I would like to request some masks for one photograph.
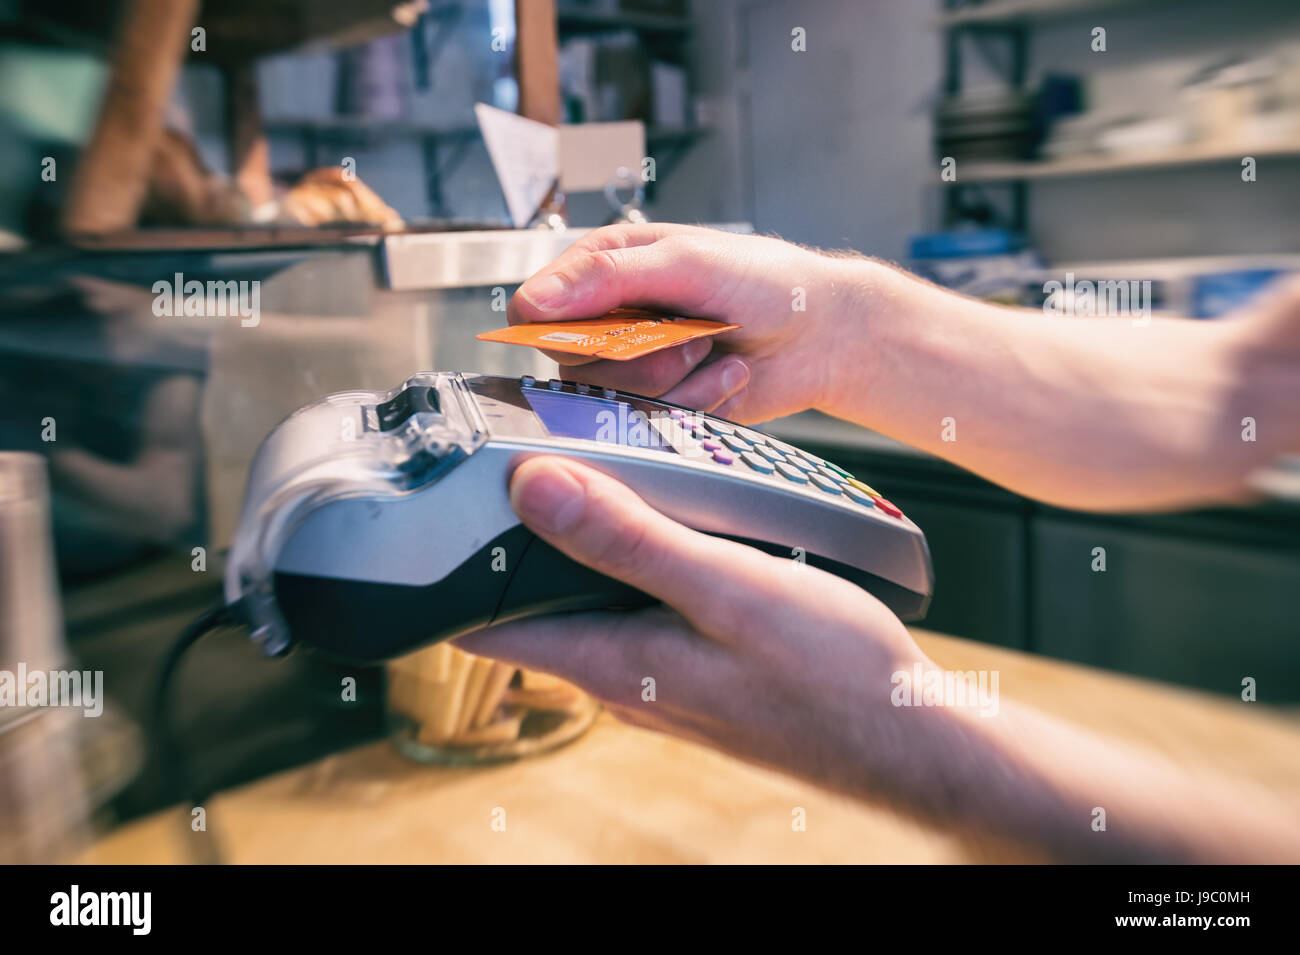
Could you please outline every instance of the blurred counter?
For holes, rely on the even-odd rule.
[[[1021,850],[923,824],[885,808],[862,804],[774,772],[753,767],[693,744],[630,727],[605,714],[589,734],[563,750],[541,757],[476,770],[431,768],[408,761],[384,742],[363,746],[222,794],[212,801],[212,828],[233,863],[872,863],[933,863],[1033,861]],[[943,666],[955,669],[997,669],[1004,697],[1036,706],[1065,720],[1162,753],[1190,768],[1257,783],[1300,807],[1300,720],[1259,704],[1234,703],[922,631],[914,631],[923,650]],[[87,852],[83,861],[99,863],[171,863],[188,861],[186,818],[171,809],[110,832]],[[791,828],[795,808],[806,810],[806,832]],[[492,828],[504,810],[505,829]]]

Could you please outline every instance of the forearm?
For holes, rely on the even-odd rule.
[[[819,409],[856,422],[947,459],[1022,494],[1061,506],[1103,510],[1162,508],[1232,500],[1244,495],[1246,475],[1282,451],[1292,438],[1300,395],[1300,375],[1263,375],[1252,366],[1265,357],[1245,345],[1233,324],[1154,319],[1139,325],[1129,320],[1061,318],[986,304],[931,286],[881,264],[860,261],[839,263],[849,277],[856,324],[838,337],[831,381]],[[1243,417],[1256,423],[1245,441]]]
[[[863,737],[857,756],[859,795],[885,800],[953,830],[974,842],[1009,843],[1061,861],[1152,862],[1294,862],[1300,859],[1300,809],[1269,793],[1217,776],[1195,773],[1158,755],[1114,743],[1026,707],[1004,702],[992,717],[973,708],[931,707],[876,709],[876,722],[889,722]]]

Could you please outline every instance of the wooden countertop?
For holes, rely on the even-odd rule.
[[[511,763],[471,769],[427,767],[407,760],[386,743],[373,744],[221,794],[212,801],[212,821],[231,863],[823,863],[1012,861],[1030,858],[1014,850],[982,846],[878,807],[861,804],[777,773],[753,767],[689,743],[626,726],[605,713],[587,735],[557,752]],[[1190,767],[1233,775],[1279,793],[1300,806],[1300,723],[1296,714],[1167,687],[972,642],[914,630],[922,649],[948,669],[997,669],[1003,698],[1020,701],[1110,736],[1157,750]],[[108,833],[84,857],[96,863],[167,863],[187,861],[187,834],[178,811],[172,809]],[[806,831],[793,831],[791,821],[796,806],[806,810]],[[491,826],[500,809],[506,813],[503,832]]]

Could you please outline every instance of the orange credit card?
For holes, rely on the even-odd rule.
[[[599,318],[586,320],[524,323],[476,335],[481,340],[528,346],[559,352],[603,359],[630,360],[696,339],[736,329],[741,326],[703,319],[670,317],[638,309],[616,309]]]

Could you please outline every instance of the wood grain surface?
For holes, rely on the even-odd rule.
[[[518,762],[471,769],[443,769],[413,764],[384,743],[373,744],[224,793],[212,801],[211,820],[231,863],[741,863],[933,863],[1035,861],[1029,853],[935,828],[881,807],[859,803],[777,773],[753,767],[692,744],[626,726],[604,714],[589,734],[562,750]],[[963,640],[914,631],[924,651],[950,669],[997,669],[1002,698],[1023,702],[1114,738],[1161,752],[1190,767],[1251,780],[1300,804],[1300,723],[1292,712],[1185,691]],[[189,835],[179,812],[173,809],[106,834],[84,857],[87,862],[162,863],[189,861]],[[806,831],[795,831],[791,821],[797,808],[806,814]],[[504,830],[492,825],[504,812]]]

